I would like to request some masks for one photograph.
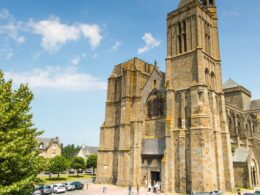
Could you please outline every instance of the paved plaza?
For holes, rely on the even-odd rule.
[[[126,187],[121,187],[110,185],[106,185],[107,189],[107,192],[103,193],[102,191],[103,187],[103,185],[91,184],[85,184],[84,190],[75,191],[71,192],[66,192],[66,194],[71,195],[128,195],[128,188]],[[147,189],[141,187],[139,195],[147,195]],[[242,194],[243,194],[246,192],[254,192],[254,190],[241,190]],[[137,189],[134,189],[132,195],[137,195],[136,190]],[[234,195],[238,193],[236,193],[229,193],[226,195]],[[154,195],[157,193],[152,193],[149,195]],[[166,195],[168,194],[160,193],[162,195]],[[159,194],[158,192],[157,194]]]
[[[128,189],[127,187],[123,188],[124,187],[119,187],[111,185],[106,185],[107,189],[107,193],[106,191],[104,194],[102,190],[104,186],[103,185],[89,184],[85,184],[85,186],[84,190],[80,191],[68,192],[67,193],[71,195],[128,195]],[[140,195],[145,195],[147,194],[147,190],[145,188],[141,188],[139,194]],[[132,195],[137,195],[136,190],[137,189],[133,189]],[[156,193],[151,193],[151,195],[154,194]],[[163,193],[160,194],[163,195]]]

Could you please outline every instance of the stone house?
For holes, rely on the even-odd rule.
[[[77,155],[78,156],[84,158],[85,162],[91,154],[92,155],[99,153],[98,152],[98,147],[94,147],[85,145],[82,145]]]
[[[53,158],[53,157],[61,155],[61,148],[60,141],[58,137],[54,137],[56,138],[37,138],[38,141],[40,145],[39,146],[40,155],[44,157],[45,158]]]

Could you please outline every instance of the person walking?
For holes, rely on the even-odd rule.
[[[130,184],[128,187],[128,195],[132,195],[132,186]]]
[[[139,186],[139,185],[137,183],[137,195],[139,195],[139,189],[140,191]]]

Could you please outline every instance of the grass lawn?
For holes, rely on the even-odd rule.
[[[49,175],[39,175],[38,178],[40,179],[40,183],[47,184],[59,183],[63,183],[69,181],[74,181],[82,179],[87,179],[95,177],[95,175],[81,174],[80,173],[78,177],[77,175],[60,174],[60,176],[58,179],[57,175],[52,175],[50,179]]]

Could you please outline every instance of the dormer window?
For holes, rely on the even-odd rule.
[[[43,143],[41,143],[39,147],[41,149],[45,148],[44,147]]]

